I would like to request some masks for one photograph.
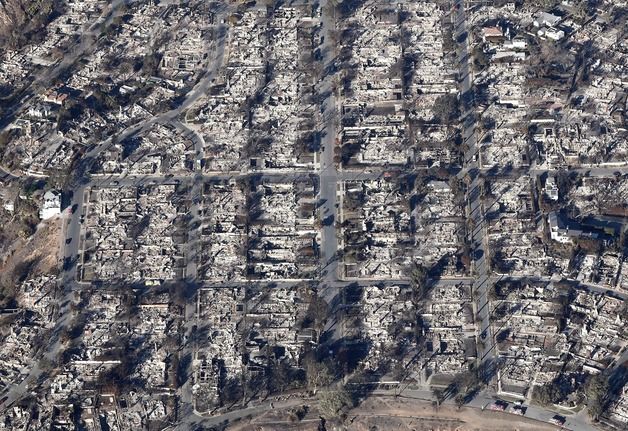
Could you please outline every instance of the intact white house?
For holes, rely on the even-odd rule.
[[[48,219],[56,215],[60,214],[61,210],[61,197],[60,193],[51,190],[44,193],[44,200],[43,205],[40,211],[40,219],[44,220]]]

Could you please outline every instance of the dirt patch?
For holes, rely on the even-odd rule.
[[[318,413],[315,409],[308,409],[307,413],[299,419],[295,412],[299,411],[299,407],[288,408],[273,410],[269,410],[257,416],[246,419],[241,422],[233,424],[227,428],[230,431],[317,431],[320,421]]]
[[[33,235],[27,239],[18,239],[13,245],[12,252],[4,262],[0,263],[0,287],[5,296],[9,297],[21,282],[28,278],[43,274],[53,274],[59,271],[59,260],[58,256],[61,230],[61,219],[57,218],[41,224]]]
[[[329,431],[375,431],[396,430],[419,431],[557,431],[557,428],[547,424],[523,417],[517,417],[506,413],[470,408],[457,409],[453,406],[442,406],[436,410],[429,401],[409,399],[396,399],[381,397],[372,397],[348,413],[346,419],[328,421],[325,428]],[[317,430],[319,425],[318,414],[312,407],[303,421],[294,420],[286,409],[269,411],[252,418],[231,425],[227,429],[235,431],[266,431]]]
[[[237,424],[228,427],[227,430],[232,431],[316,431],[319,429],[320,419],[309,419],[308,420],[297,422],[282,421],[259,424],[254,422],[247,424]]]
[[[379,398],[371,398],[349,414],[347,430],[356,431],[368,431],[393,429],[423,431],[435,430],[478,431],[494,430],[499,431],[547,431],[556,430],[555,427],[522,417],[515,417],[505,413],[469,408],[458,408],[450,406],[442,406],[436,410],[429,402],[405,399],[394,400]]]

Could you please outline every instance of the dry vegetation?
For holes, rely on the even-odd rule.
[[[511,414],[473,408],[463,408],[459,409],[454,406],[442,406],[437,409],[428,401],[412,399],[397,399],[385,397],[372,397],[363,402],[359,407],[349,411],[343,423],[336,421],[327,421],[325,428],[352,431],[379,431],[397,429],[404,429],[420,431],[437,430],[480,431],[492,430],[507,431],[547,431],[556,430],[556,427],[523,417],[516,417]],[[305,417],[300,421],[294,417],[293,409],[271,410],[259,416],[231,425],[227,429],[236,431],[262,431],[315,430],[320,429],[318,415],[315,409],[310,409]]]
[[[56,16],[62,11],[63,6],[63,2],[59,0],[7,0],[0,3],[0,48],[4,47],[11,49],[19,48],[26,44],[36,41],[42,29]]]
[[[59,261],[58,256],[61,220],[57,218],[42,224],[32,237],[25,239],[17,239],[12,246],[12,250],[6,258],[0,262],[0,303],[5,303],[15,297],[15,289],[25,280],[41,274],[55,274],[59,269]]]
[[[395,429],[412,429],[418,431],[453,429],[461,431],[485,431],[489,430],[510,431],[544,431],[555,430],[555,427],[532,420],[513,416],[509,414],[496,412],[488,410],[483,411],[473,408],[463,408],[459,409],[453,406],[442,406],[437,410],[429,402],[406,399],[391,399],[373,398],[363,403],[360,408],[351,412],[350,417],[356,416],[346,430],[359,431],[369,431]]]

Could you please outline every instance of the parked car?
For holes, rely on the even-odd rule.
[[[563,426],[566,420],[567,419],[563,416],[559,415],[554,415],[550,421],[552,423],[559,426]]]

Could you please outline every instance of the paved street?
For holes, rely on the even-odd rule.
[[[321,219],[323,223],[322,234],[322,256],[324,281],[328,282],[338,280],[338,263],[336,259],[338,245],[335,223],[338,216],[337,203],[338,172],[334,159],[334,150],[338,133],[338,115],[336,97],[333,90],[333,86],[336,75],[328,72],[318,84],[318,93],[328,95],[323,104],[322,116],[324,123],[319,173],[320,179],[320,193],[319,198],[322,203],[319,209]],[[326,0],[322,0],[321,5],[322,11],[320,35],[324,37],[324,43],[320,47],[323,57],[323,64],[327,66],[335,62],[335,47],[332,43],[332,33],[336,27],[333,4]]]
[[[471,103],[461,102],[461,113],[462,122],[464,126],[462,136],[468,146],[465,155],[465,165],[461,177],[468,175],[472,176],[471,181],[468,185],[467,198],[467,209],[468,225],[471,231],[469,235],[476,279],[473,285],[475,293],[475,312],[481,322],[479,330],[480,334],[480,341],[478,345],[478,357],[483,361],[493,358],[494,343],[491,331],[488,301],[488,293],[490,285],[488,262],[487,258],[488,254],[486,232],[486,224],[479,191],[480,184],[478,175],[473,175],[474,170],[478,170],[477,155],[479,151],[475,129],[475,109],[473,98],[470,96]],[[458,0],[454,3],[456,8],[453,14],[454,36],[458,42],[457,51],[457,59],[459,66],[460,92],[461,100],[468,100],[462,96],[473,91],[472,77],[469,62],[465,8],[462,0]]]
[[[182,420],[175,429],[183,431],[195,426],[204,426],[209,427],[233,422],[260,415],[272,409],[285,409],[303,404],[304,400],[300,398],[292,398],[286,400],[273,402],[268,400],[256,405],[207,418],[201,418],[189,412],[184,412]],[[596,428],[591,426],[582,414],[568,416],[563,428],[567,430],[578,431],[596,431]],[[475,397],[466,407],[482,410],[489,408],[492,403],[499,398],[493,393],[484,392]],[[527,406],[525,417],[547,423],[556,413],[552,411],[533,406]],[[406,389],[399,395],[405,399],[414,399],[420,402],[426,401],[431,403],[434,399],[431,390],[422,390]],[[374,390],[372,397],[381,397],[382,400],[389,399],[397,395],[394,390]],[[316,400],[305,400],[310,407],[316,404]],[[448,405],[455,405],[453,398],[443,402]],[[512,415],[514,422],[518,416]]]
[[[96,176],[84,183],[76,185],[70,205],[62,217],[64,239],[62,245],[63,269],[59,277],[59,283],[61,295],[57,301],[60,305],[57,314],[57,319],[43,357],[48,360],[56,360],[63,346],[59,336],[72,320],[71,304],[75,290],[80,289],[77,279],[78,261],[81,242],[81,227],[84,221],[86,200],[84,194],[93,185],[119,185],[119,181],[111,178]],[[219,24],[216,30],[218,37],[214,45],[215,49],[213,56],[209,56],[208,70],[201,80],[188,94],[180,106],[167,112],[140,122],[127,128],[114,137],[119,141],[140,132],[148,130],[155,123],[173,123],[174,127],[185,128],[182,124],[175,121],[187,109],[206,92],[222,65],[227,25]],[[124,1],[115,0],[101,17],[87,29],[84,37],[78,47],[58,65],[48,70],[35,80],[34,84],[40,81],[48,81],[83,55],[87,54],[92,39],[101,28],[101,24],[107,24],[115,15],[116,10]],[[33,361],[32,367],[27,371],[24,379],[2,395],[5,399],[3,405],[8,406],[23,397],[42,375],[43,371],[39,365],[40,361]],[[195,168],[196,174],[193,178],[193,190],[199,195],[200,185],[200,159],[202,159],[202,146],[198,140],[193,140],[195,144],[196,163]],[[111,146],[115,140],[110,138],[94,146],[83,156],[88,162],[96,159],[100,153]],[[22,102],[10,108],[3,120],[4,125],[11,117],[22,109]],[[144,177],[126,178],[124,185],[137,185],[139,181],[148,180]],[[194,217],[198,216],[198,200],[191,210]],[[188,262],[188,268],[195,278],[195,264]],[[16,176],[1,169],[0,176]],[[161,176],[160,181],[166,182],[172,179]],[[217,14],[217,22],[221,22],[221,13],[224,9]],[[35,89],[36,85],[31,85],[29,89]],[[196,245],[195,236],[191,244]]]
[[[628,300],[628,294],[622,291],[610,289],[607,287],[591,283],[583,282],[572,280],[566,280],[565,282],[577,289],[587,290],[601,294],[611,294],[621,299]],[[527,280],[535,282],[541,282],[548,283],[557,281],[557,279],[546,276],[514,276],[510,275],[506,276],[498,275],[492,275],[489,281],[489,285],[491,285],[498,281],[503,279],[514,280]]]
[[[133,3],[138,0],[113,0],[104,10],[102,14],[91,24],[85,25],[81,34],[74,43],[70,45],[66,52],[61,60],[52,66],[41,70],[33,76],[30,84],[23,88],[13,98],[18,100],[3,111],[3,115],[0,119],[0,130],[12,122],[17,116],[21,112],[28,107],[28,103],[34,94],[38,94],[48,87],[51,82],[60,75],[81,58],[89,54],[96,48],[98,40],[104,28],[109,25],[114,18],[120,15],[119,7],[123,5]]]
[[[63,348],[59,335],[71,324],[73,316],[71,308],[73,297],[86,285],[80,283],[82,235],[89,203],[87,194],[91,187],[129,187],[165,184],[183,184],[190,187],[189,231],[185,247],[184,279],[188,282],[206,287],[251,286],[256,282],[203,283],[201,272],[198,267],[202,250],[201,235],[203,214],[202,189],[205,181],[213,179],[241,179],[256,175],[286,181],[319,174],[319,214],[321,225],[321,266],[319,294],[329,302],[337,298],[347,285],[408,285],[408,279],[345,280],[339,272],[339,231],[337,227],[340,212],[339,191],[343,182],[381,179],[388,172],[386,168],[343,169],[335,163],[335,149],[340,136],[339,103],[335,90],[339,74],[327,73],[317,84],[316,92],[325,95],[320,111],[322,132],[321,149],[315,169],[307,169],[249,174],[240,172],[212,173],[203,172],[205,140],[184,119],[186,111],[205,95],[224,65],[228,26],[223,21],[232,6],[223,6],[215,18],[215,39],[208,54],[206,72],[178,107],[128,126],[112,137],[92,145],[84,156],[88,172],[103,151],[126,138],[148,131],[156,124],[172,125],[193,142],[194,164],[192,172],[166,175],[86,175],[74,187],[70,204],[62,216],[61,254],[63,269],[59,277],[59,288],[57,319],[43,356],[47,360],[55,360]],[[473,276],[433,280],[436,285],[449,286],[462,284],[471,285],[474,292],[474,311],[478,319],[478,357],[483,362],[495,359],[495,342],[490,324],[489,293],[491,285],[501,278],[490,272],[487,228],[480,190],[480,173],[492,175],[492,170],[483,169],[478,160],[479,145],[476,133],[476,117],[473,97],[461,97],[462,138],[467,147],[464,156],[464,166],[457,176],[467,183],[465,218],[469,227],[468,235],[473,261]],[[281,400],[273,404],[269,401],[212,417],[206,417],[195,410],[191,373],[179,392],[181,399],[180,421],[175,429],[188,430],[198,425],[211,426],[260,414],[272,408],[285,408],[303,404],[303,398]],[[114,0],[103,15],[87,28],[71,54],[36,78],[30,88],[35,89],[57,76],[66,68],[88,53],[95,46],[101,28],[114,18],[123,0]],[[455,0],[451,15],[455,29],[456,51],[460,96],[473,93],[473,77],[470,65],[465,8],[462,0]],[[322,0],[321,35],[325,39],[320,48],[325,67],[335,63],[338,52],[334,37],[337,27],[333,4],[330,0]],[[25,377],[0,396],[6,397],[4,405],[10,405],[24,396],[45,374],[41,361],[34,360],[30,369],[24,370]],[[628,174],[628,166],[596,166],[569,170],[594,177],[609,177]],[[185,306],[184,339],[191,340],[197,322],[194,302]],[[582,413],[568,417],[565,429],[594,431]],[[468,405],[473,408],[484,408],[497,398],[492,389],[487,389],[476,396]],[[539,407],[529,406],[526,417],[546,422],[556,413]],[[406,389],[402,390],[402,396],[432,401],[433,396],[429,389]],[[525,172],[500,173],[500,175],[539,175],[557,170],[534,166]],[[197,347],[190,341],[179,348],[181,357],[194,357]],[[258,282],[262,286],[291,287],[304,281]],[[580,283],[575,287],[608,294],[606,287],[588,283]],[[7,122],[27,105],[22,101],[8,110]],[[22,175],[0,167],[0,178],[16,178]],[[375,395],[389,397],[398,391],[376,391]],[[330,319],[335,334],[339,335],[337,320]],[[552,281],[550,277],[525,277],[541,281]],[[614,292],[618,297],[628,300],[628,294]],[[312,406],[317,401],[305,400]]]
[[[564,428],[569,430],[578,431],[596,431],[596,428],[590,425],[586,417],[581,414],[568,416]],[[464,406],[467,407],[482,409],[489,408],[494,401],[501,398],[491,391],[485,391],[472,398],[474,399]],[[541,421],[547,423],[557,413],[553,411],[534,406],[527,406],[525,417],[527,418]],[[400,395],[405,397],[431,401],[434,399],[431,390],[420,390],[406,389]],[[389,396],[394,395],[394,391],[388,391],[378,390],[374,392],[377,395],[385,395]],[[447,399],[444,404],[455,405],[454,399]],[[513,422],[518,417],[513,415]],[[509,407],[513,407],[511,402]]]
[[[267,412],[272,409],[281,409],[298,406],[306,403],[309,405],[315,405],[315,400],[305,400],[299,397],[295,397],[282,401],[265,401],[258,404],[210,417],[204,418],[196,415],[187,405],[182,412],[181,419],[175,428],[176,430],[187,431],[199,426],[209,427],[227,423],[243,419],[247,417],[253,417],[261,414]]]
[[[118,7],[123,4],[125,0],[114,0],[106,9],[100,17],[83,32],[78,44],[74,46],[68,55],[64,56],[63,60],[52,68],[45,69],[35,77],[32,83],[22,91],[22,94],[39,92],[42,85],[46,86],[65,69],[87,53],[95,46],[96,38],[100,33],[103,25],[107,26],[116,15]],[[54,361],[61,351],[62,345],[59,335],[71,323],[71,300],[74,293],[73,289],[75,277],[76,265],[65,266],[59,277],[59,290],[61,295],[58,299],[57,319],[43,357],[49,361]],[[76,257],[78,252],[78,240],[80,229],[80,213],[82,209],[82,198],[83,186],[79,186],[74,192],[74,196],[70,208],[75,204],[79,207],[69,218],[69,224],[63,227],[62,231],[70,242],[63,241],[61,256]],[[34,360],[31,367],[21,382],[13,386],[2,395],[6,398],[2,405],[9,406],[27,394],[29,389],[34,387],[44,372],[40,367],[40,360]],[[10,123],[15,117],[26,105],[31,96],[26,96],[5,111],[0,126],[3,127]],[[0,175],[15,177],[13,173],[0,169]],[[65,225],[65,216],[62,221]]]
[[[185,246],[186,265],[185,269],[184,278],[189,281],[197,281],[197,268],[201,253],[202,204],[203,175],[202,174],[202,161],[204,157],[204,149],[205,143],[203,137],[199,134],[190,129],[183,123],[177,121],[172,123],[185,136],[191,139],[194,145],[194,152],[195,156],[194,161],[192,184],[190,195],[191,202],[190,209],[190,216],[188,236]],[[188,175],[185,179],[189,179]]]

